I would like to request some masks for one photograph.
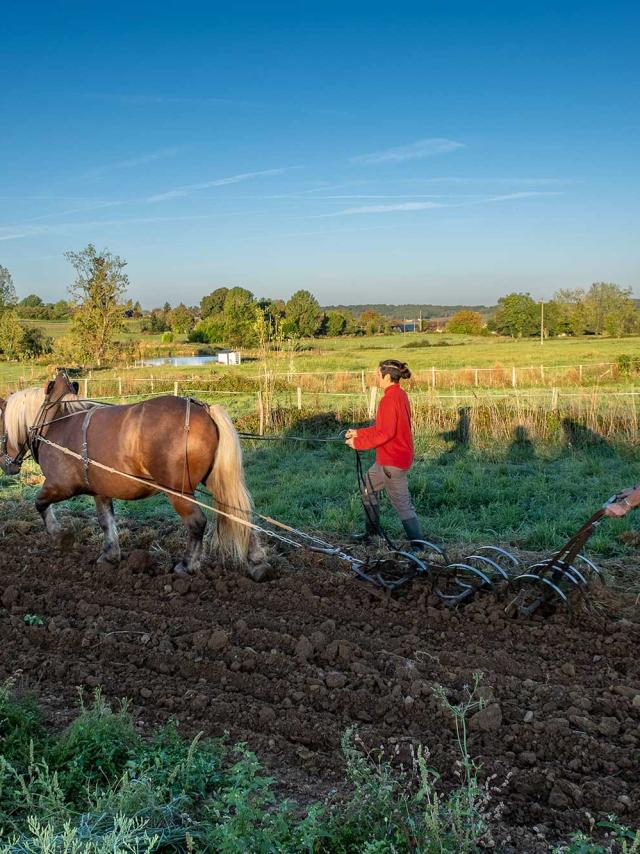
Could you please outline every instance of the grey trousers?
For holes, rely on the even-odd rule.
[[[411,500],[408,485],[408,471],[394,466],[382,466],[376,463],[365,473],[363,492],[363,500],[377,515],[379,504],[378,492],[385,490],[391,504],[402,521],[415,517],[416,512]]]

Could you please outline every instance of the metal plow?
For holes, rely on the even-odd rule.
[[[431,582],[433,592],[446,604],[453,606],[462,604],[479,595],[489,593],[502,597],[514,592],[505,609],[507,613],[529,616],[540,610],[545,614],[559,605],[571,608],[576,599],[585,599],[593,583],[604,583],[601,571],[594,562],[580,553],[584,546],[604,517],[607,504],[617,499],[616,495],[599,510],[550,558],[526,567],[508,550],[495,545],[484,546],[457,560],[451,561],[443,548],[431,541],[414,541],[412,551],[390,550],[385,556],[357,562],[360,566],[354,568],[362,578],[390,590],[395,590],[415,578],[423,578]]]
[[[558,552],[548,559],[534,564],[512,579],[511,584],[516,593],[506,610],[529,616],[544,606],[552,606],[559,602],[569,608],[575,598],[584,598],[594,582],[603,583],[602,573],[595,563],[580,553],[586,543],[602,520],[605,514],[606,505],[592,516],[561,548]]]

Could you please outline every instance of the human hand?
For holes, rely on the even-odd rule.
[[[631,508],[631,505],[625,504],[624,500],[620,502],[615,502],[607,505],[604,512],[604,516],[612,518],[621,518],[627,514]]]
[[[346,438],[345,444],[350,447],[350,448],[355,449],[355,444],[354,446],[355,438],[355,437],[351,436],[353,437]],[[352,433],[355,431],[351,431]]]
[[[345,434],[346,439],[350,439],[358,437],[357,436],[357,429],[348,429]]]

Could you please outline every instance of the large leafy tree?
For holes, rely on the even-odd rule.
[[[447,323],[447,331],[451,333],[458,334],[478,335],[482,334],[485,324],[484,320],[481,314],[473,310],[465,309],[455,313]]]
[[[224,341],[231,346],[249,346],[255,343],[257,336],[255,328],[256,314],[256,306],[253,295],[250,291],[241,287],[234,287],[229,290],[225,298],[223,313],[224,317]]]
[[[201,299],[200,306],[201,319],[205,319],[213,315],[223,313],[226,297],[229,292],[229,288],[225,287],[220,287]]]
[[[286,304],[286,318],[288,322],[288,327],[301,336],[312,337],[318,334],[323,324],[324,316],[321,308],[316,298],[308,290],[299,290],[293,294]]]
[[[527,293],[514,293],[501,297],[498,301],[498,306],[494,316],[491,320],[490,327],[500,334],[515,337],[525,337],[533,335],[539,330],[540,320],[540,305]]]
[[[5,359],[16,359],[21,357],[22,353],[22,345],[24,330],[20,322],[16,311],[12,308],[7,308],[0,313],[0,351],[3,355]]]
[[[598,334],[606,334],[617,337],[623,334],[635,331],[638,325],[638,311],[632,298],[630,288],[623,288],[613,283],[597,282],[592,284],[584,299],[585,312],[589,331]]]
[[[15,305],[16,301],[16,294],[11,275],[8,269],[0,264],[0,312]]]
[[[388,319],[374,309],[367,309],[359,316],[359,323],[364,332],[371,335],[390,331],[390,324]]]
[[[557,307],[557,332],[572,335],[583,335],[587,330],[587,321],[584,301],[586,292],[582,289],[561,289],[554,295],[553,302]]]
[[[188,334],[194,326],[194,322],[193,312],[181,302],[177,307],[170,312],[168,320],[171,330],[176,334]]]
[[[83,360],[89,360],[101,367],[111,358],[116,348],[116,335],[123,329],[123,311],[128,278],[124,270],[127,262],[107,251],[98,252],[94,245],[90,244],[80,252],[66,252],[65,256],[75,269],[76,279],[69,289],[74,305],[71,335]]]

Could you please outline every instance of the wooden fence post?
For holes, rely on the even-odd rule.
[[[259,435],[262,436],[264,435],[264,407],[262,395],[262,391],[257,391],[257,401],[259,420]]]
[[[366,394],[365,374],[364,370],[361,370],[361,380],[362,392]]]
[[[436,386],[436,371],[435,367],[432,366],[431,370],[432,380],[432,387],[435,388]]]
[[[369,419],[373,418],[375,414],[376,403],[377,393],[377,386],[370,386],[370,393],[368,415]]]
[[[83,385],[83,394],[84,398],[88,398],[88,378],[84,378]]]
[[[174,384],[174,396],[178,396],[178,388],[179,384],[178,381],[175,381]]]
[[[544,367],[542,364],[540,367],[540,372],[541,382],[544,383],[545,379]]]
[[[119,377],[118,380],[118,393],[119,397],[122,397],[122,378]]]
[[[302,389],[299,385],[297,388],[297,407],[300,412],[302,409]]]
[[[478,368],[474,369],[474,384],[477,388],[479,383],[478,381],[479,377],[478,376]]]
[[[512,368],[512,387],[516,387],[517,384],[516,369],[514,365]]]
[[[558,389],[554,387],[551,392],[551,410],[555,412],[558,408],[558,397],[559,399]]]
[[[583,365],[579,365],[579,382],[582,383],[583,379]]]

